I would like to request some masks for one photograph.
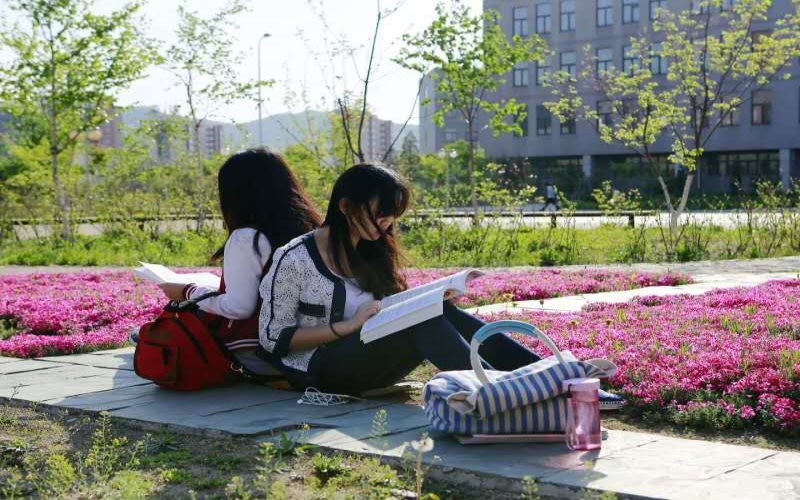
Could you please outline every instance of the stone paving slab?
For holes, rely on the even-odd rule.
[[[107,351],[101,354],[95,353],[81,354],[66,356],[57,356],[38,358],[44,361],[55,363],[81,365],[97,367],[133,371],[133,347],[129,347],[112,351]]]
[[[373,413],[377,409],[389,403],[381,401],[362,401],[341,405],[325,407],[317,407],[297,404],[299,394],[294,392],[274,391],[285,396],[290,395],[289,399],[281,399],[272,403],[246,408],[238,409],[212,415],[199,415],[186,418],[181,421],[179,425],[226,432],[237,435],[255,435],[271,433],[274,431],[297,427],[306,424],[337,426],[339,421],[346,422],[347,416],[355,412],[366,411]],[[261,388],[266,392],[272,392],[266,388]],[[324,423],[317,423],[324,418]]]
[[[55,367],[61,367],[61,364],[33,359],[5,358],[7,361],[0,363],[0,375],[9,375],[47,369]]]
[[[546,476],[547,481],[567,486],[578,487],[590,485],[594,488],[626,494],[653,497],[692,498],[706,498],[706,492],[699,486],[710,480],[775,455],[776,451],[660,436],[655,440],[638,447],[623,450],[596,461],[590,466],[574,468]],[[751,497],[746,493],[753,492],[752,485],[742,485],[748,488],[733,498],[768,498],[761,495]],[[712,498],[724,498],[713,492]]]
[[[53,368],[0,376],[0,397],[12,398],[40,402],[47,402],[51,400],[59,400],[67,397],[132,386],[141,385],[147,383],[132,372],[123,370],[114,370],[75,365],[56,364]]]
[[[361,410],[336,417],[310,418],[305,422],[313,428],[303,431],[293,431],[291,435],[311,444],[332,448],[337,448],[342,444],[355,441],[368,440],[378,435],[391,435],[405,433],[417,433],[417,437],[428,430],[428,421],[421,409],[417,406],[405,404],[390,404],[380,407]],[[384,427],[375,426],[376,416],[379,411],[385,411],[386,423]]]
[[[800,499],[800,454],[794,453],[779,452],[769,457],[755,462],[739,469],[731,471],[699,484],[697,491],[698,497],[705,498],[767,498]],[[675,496],[680,495],[680,491],[671,492]]]

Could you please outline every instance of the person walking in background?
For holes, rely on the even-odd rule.
[[[542,211],[546,211],[551,204],[553,208],[556,212],[559,208],[557,201],[557,192],[555,187],[552,183],[548,181],[545,186],[545,204],[542,209]]]

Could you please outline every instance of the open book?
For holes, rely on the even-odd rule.
[[[476,269],[469,269],[399,293],[385,298],[381,302],[381,311],[363,324],[360,336],[362,342],[367,343],[428,320],[443,314],[443,301],[465,293],[467,284],[471,280],[484,274]]]
[[[173,283],[186,284],[193,283],[203,287],[208,287],[216,289],[220,286],[220,277],[208,272],[196,273],[177,273],[162,265],[140,262],[141,266],[134,269],[133,273],[138,277],[145,280],[151,281],[157,284],[165,283]]]

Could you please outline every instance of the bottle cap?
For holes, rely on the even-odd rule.
[[[574,378],[565,380],[562,383],[563,390],[568,391],[577,392],[599,390],[600,386],[600,381],[596,378]]]

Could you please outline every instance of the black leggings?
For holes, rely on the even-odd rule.
[[[357,332],[340,340],[321,346],[315,354],[309,379],[309,384],[324,392],[340,393],[357,395],[367,390],[389,386],[399,381],[427,359],[441,371],[471,369],[469,344],[474,333],[486,323],[445,301],[443,315],[367,344],[362,343]],[[534,362],[541,358],[506,335],[494,335],[481,344],[479,353],[489,367],[500,370],[509,371]]]

